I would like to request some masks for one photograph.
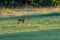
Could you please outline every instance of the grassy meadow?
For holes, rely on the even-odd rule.
[[[21,40],[19,39],[23,40],[59,40],[60,34],[59,35],[60,31],[59,33],[60,29],[60,12],[53,12],[55,11],[51,12],[50,9],[48,14],[48,12],[43,10],[43,12],[35,10],[36,9],[32,10],[28,9],[27,10],[21,9],[23,10],[19,9],[0,9],[0,34],[3,34],[0,36],[0,40]],[[22,18],[23,16],[24,15],[26,14],[26,18],[25,23],[23,23],[17,24],[18,18]],[[10,35],[5,35],[8,34]],[[40,12],[41,12],[41,13],[40,14]],[[45,13],[44,14],[44,12],[45,12]],[[14,13],[15,13],[15,14],[14,15]],[[31,13],[31,14],[30,15],[30,13]],[[1,17],[1,15],[2,15],[2,16]],[[12,16],[11,17],[11,15],[12,15]],[[13,34],[12,35],[12,33],[13,33]],[[56,38],[57,39],[55,39],[55,38]]]
[[[41,15],[30,15],[26,16],[26,18],[25,23],[23,23],[17,24],[18,20],[18,18],[22,18],[23,16],[12,17],[8,18],[0,18],[0,34],[11,33],[26,32],[34,31],[45,30],[58,29],[60,28],[60,14],[56,13],[52,14],[51,12],[51,14]]]
[[[57,30],[51,30],[45,31],[47,30],[43,31],[39,31],[31,32],[26,32],[20,33],[10,34],[0,35],[0,40],[60,40],[60,29],[55,29]]]

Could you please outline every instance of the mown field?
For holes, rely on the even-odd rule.
[[[18,18],[22,18],[23,16],[24,15],[20,16],[22,15],[18,16],[20,15],[16,16],[16,15],[12,17],[2,17],[4,18],[0,17],[0,40],[60,40],[59,36],[60,38],[60,33],[59,35],[60,31],[59,33],[60,29],[60,13],[58,12],[50,12],[52,13],[40,14],[36,14],[26,15],[26,18],[25,23],[23,23],[17,24]],[[7,11],[8,14],[4,16],[11,15],[9,14],[14,13],[16,10],[12,12],[13,11],[8,10],[10,11]],[[4,12],[7,12],[5,10],[3,11],[0,10],[0,14],[3,15]],[[17,11],[18,11],[18,10],[17,9]],[[11,12],[12,13],[10,13],[10,12]],[[23,11],[23,13],[24,13],[24,12]],[[16,14],[17,14],[17,13],[16,12]],[[19,12],[19,14],[20,14],[20,13]]]
[[[10,34],[0,35],[0,40],[60,40],[60,29],[55,29],[57,30],[53,30],[41,31],[30,32],[26,32],[20,33]]]
[[[22,18],[23,16],[12,17],[8,18],[0,18],[0,34],[11,33],[15,33],[24,32],[37,31],[41,30],[45,30],[58,29],[60,28],[60,14],[58,13],[52,13],[50,14],[51,13],[44,15],[30,15],[26,16],[26,19],[24,25],[23,23],[17,24],[18,18]]]

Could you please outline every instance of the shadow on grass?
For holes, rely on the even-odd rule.
[[[55,29],[57,30],[46,30],[48,31],[44,30],[46,31],[42,31],[30,32],[26,32],[20,33],[12,34],[0,35],[0,40],[60,40],[60,29]]]
[[[30,18],[40,17],[44,17],[55,16],[60,16],[60,13],[50,13],[46,14],[42,14],[38,15],[40,14],[36,15],[31,15],[25,16],[29,18],[32,17]]]

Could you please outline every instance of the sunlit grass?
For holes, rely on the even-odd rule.
[[[25,23],[23,23],[17,24],[17,19],[13,18],[15,19],[11,20],[13,19],[9,19],[7,20],[8,19],[4,20],[6,19],[2,20],[0,18],[0,34],[13,33],[26,32],[36,31],[45,30],[58,29],[60,29],[60,16],[51,16],[49,17],[39,17],[29,18],[27,17],[25,21]]]
[[[5,15],[11,15],[20,16],[25,15],[38,14],[48,14],[54,12],[59,12],[60,9],[58,8],[35,8],[37,9],[33,8],[25,8],[15,9],[3,8],[4,9],[0,9],[0,14]],[[17,15],[17,13],[18,13],[18,14]]]
[[[0,10],[0,14],[2,14],[4,16],[4,15],[7,16],[7,15],[15,15],[16,16],[17,15],[17,16],[21,16],[21,15],[28,15],[28,16],[26,16],[27,17],[25,21],[25,23],[20,23],[20,24],[17,24],[17,19],[21,17],[16,17],[16,18],[3,18],[4,19],[0,18],[0,34],[6,34],[7,33],[31,32],[31,31],[39,31],[39,30],[51,30],[51,29],[60,29],[60,16],[58,16],[58,14],[60,14],[60,13],[58,13],[56,12],[55,14],[57,14],[57,16],[54,16],[54,13],[50,13],[50,11],[52,11],[52,10],[49,9],[49,10],[46,11],[46,9],[44,10],[44,9],[37,9],[36,11],[35,9],[2,9]],[[49,15],[52,15],[52,16],[49,16]],[[35,14],[37,14],[36,16]],[[47,14],[46,16],[45,14]],[[44,14],[44,15],[41,15]],[[53,11],[54,12],[54,11]],[[31,14],[31,15],[30,14]]]

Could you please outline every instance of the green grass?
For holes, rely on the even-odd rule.
[[[52,30],[44,31],[40,31],[30,32],[26,32],[20,33],[10,34],[0,35],[0,40],[60,40],[60,29],[56,29],[58,30]]]
[[[27,8],[29,9],[23,8],[19,8],[21,9],[13,9],[11,10],[18,12],[27,11],[30,12],[35,10],[32,8]]]
[[[17,12],[22,12],[27,11],[25,12],[30,12],[34,11],[35,13],[34,9],[30,8],[26,9],[22,8],[24,9],[19,8],[21,9],[12,9],[7,8],[3,9],[0,9],[0,14],[9,13],[7,14],[11,13],[9,14]]]
[[[0,34],[8,34],[13,33],[26,32],[36,31],[43,30],[47,30],[56,29],[60,29],[60,14],[56,13],[52,13],[50,14],[38,15],[30,15],[26,16],[26,19],[24,25],[23,23],[17,24],[17,22],[18,18],[22,18],[22,16],[15,17],[11,18],[0,18]]]
[[[18,18],[22,18],[23,16],[10,17],[10,18],[0,18],[0,40],[60,40],[60,13],[57,13],[57,12],[56,13],[47,13],[47,14],[43,14],[41,13],[41,14],[37,14],[37,13],[35,14],[35,11],[33,9],[29,8],[29,9],[0,9],[0,14],[5,14],[5,13],[10,14],[11,13],[11,14],[15,12],[23,12],[23,11],[30,12],[33,11],[34,13],[33,15],[28,15],[26,16],[26,19],[24,24],[23,23],[17,24],[17,20],[18,20]],[[37,15],[36,15],[37,14]]]
[[[60,40],[60,13],[50,13],[46,14],[34,15],[27,15],[26,18],[24,25],[23,23],[17,24],[17,22],[18,18],[22,18],[24,16],[11,17],[13,18],[9,17],[11,18],[0,18],[0,40]]]

